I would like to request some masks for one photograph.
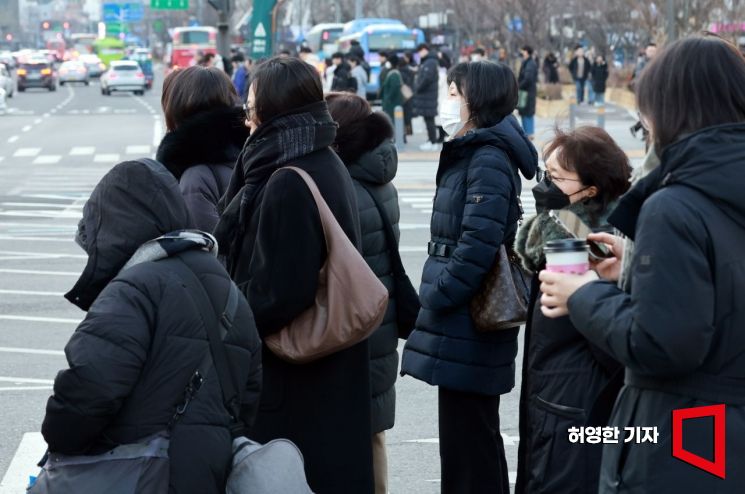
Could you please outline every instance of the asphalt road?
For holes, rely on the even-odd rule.
[[[153,155],[164,130],[159,107],[159,80],[156,89],[139,98],[128,94],[104,97],[95,81],[91,86],[62,87],[56,93],[32,89],[9,100],[10,111],[0,118],[0,479],[0,493],[21,492],[45,446],[38,433],[54,375],[66,365],[62,349],[84,314],[61,296],[71,288],[85,265],[86,255],[72,240],[83,205],[96,183],[114,164],[125,159]],[[390,492],[412,494],[439,493],[439,469],[436,390],[407,376],[397,382],[398,403],[396,428],[388,432]],[[395,183],[400,191],[402,259],[412,280],[419,280],[426,255],[436,167],[435,160],[402,161]],[[510,472],[515,472],[518,437],[517,390],[503,397],[500,413]],[[525,185],[522,199],[528,215],[534,210],[529,184]],[[628,115],[618,116],[617,128],[626,132]],[[551,122],[538,124],[545,131]],[[518,390],[521,354],[518,358]]]

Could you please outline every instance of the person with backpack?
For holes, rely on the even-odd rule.
[[[98,183],[84,207],[75,240],[89,256],[78,282],[64,297],[87,314],[64,348],[69,367],[57,374],[41,429],[51,455],[107,455],[119,445],[135,445],[169,430],[168,469],[161,478],[150,478],[138,469],[126,471],[129,479],[136,475],[140,482],[165,484],[169,493],[223,494],[232,461],[232,438],[245,434],[256,418],[261,386],[261,346],[251,309],[217,259],[217,245],[211,234],[189,229],[194,226],[175,177],[157,161],[126,161],[113,167]],[[208,333],[216,329],[222,312],[230,325],[222,341],[228,373],[235,379],[235,402],[224,400],[217,374],[218,364],[205,364],[205,358],[211,354]],[[63,472],[47,476],[43,471],[34,487],[49,492],[103,492],[122,478],[105,479],[99,490],[70,490],[69,484],[55,490],[55,478],[64,480]],[[115,468],[104,460],[86,467],[108,472]]]
[[[209,232],[213,230],[219,218],[217,204],[226,189],[235,163],[249,134],[244,124],[244,115],[238,95],[226,74],[218,69],[195,66],[185,69],[171,72],[164,81],[161,101],[165,119],[167,131],[158,148],[156,157],[177,179],[185,201],[197,228]]]

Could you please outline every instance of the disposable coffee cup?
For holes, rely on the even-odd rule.
[[[544,253],[546,257],[546,270],[550,272],[568,273],[575,274],[584,274],[590,269],[588,258],[589,250],[589,246],[585,240],[577,239],[565,239],[563,240],[556,240],[547,242],[544,248]]]

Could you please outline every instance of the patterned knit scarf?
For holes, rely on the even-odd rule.
[[[182,230],[169,233],[147,242],[140,247],[120,271],[120,273],[136,265],[147,262],[155,261],[167,258],[188,250],[201,250],[217,256],[217,243],[214,237],[207,233],[196,230]]]

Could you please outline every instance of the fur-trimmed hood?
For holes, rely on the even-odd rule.
[[[245,116],[241,108],[221,108],[194,115],[183,124],[166,135],[161,142],[157,151],[156,159],[165,165],[168,170],[178,179],[187,169],[197,165],[209,165],[214,164],[227,165],[233,168],[246,140],[249,135],[249,131],[244,125]]]
[[[365,118],[357,122],[338,128],[333,147],[344,163],[348,166],[357,161],[362,155],[375,149],[383,143],[392,139],[394,134],[393,128],[387,115],[381,112],[374,112]]]

